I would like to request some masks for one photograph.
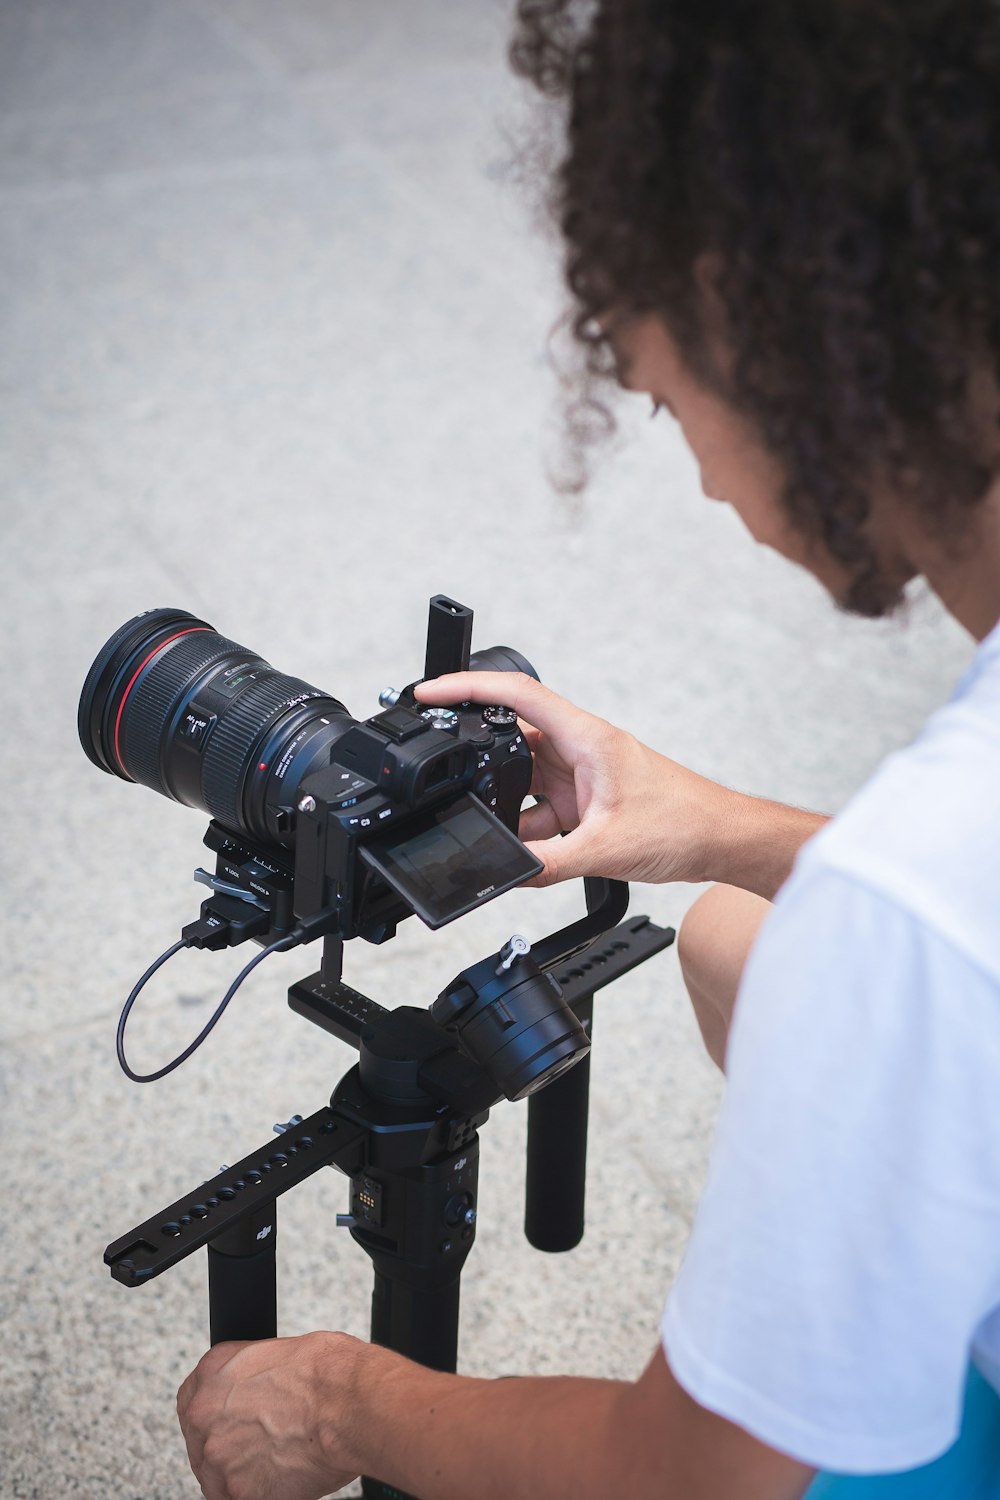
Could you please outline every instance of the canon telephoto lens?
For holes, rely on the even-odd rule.
[[[301,680],[278,672],[255,653],[217,633],[210,624],[182,610],[158,609],[139,615],[122,626],[105,644],[90,669],[81,696],[78,719],[80,741],[89,758],[103,770],[205,811],[230,830],[266,842],[293,843],[295,794],[304,776],[330,762],[333,743],[355,723],[339,701]]]

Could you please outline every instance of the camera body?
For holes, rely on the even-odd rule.
[[[202,921],[226,929],[231,943],[250,937],[266,945],[288,934],[297,922],[312,921],[314,932],[381,942],[394,935],[398,922],[413,912],[436,928],[530,878],[543,868],[516,836],[520,806],[531,784],[531,755],[512,710],[502,707],[421,708],[410,688],[382,694],[383,711],[360,722],[333,696],[284,673],[187,612],[162,608],[131,619],[107,641],[90,669],[81,697],[78,721],[82,747],[100,769],[207,812],[213,817],[204,842],[218,854],[216,873],[195,872],[214,894],[202,905]],[[441,594],[431,600],[424,679],[467,669],[534,672],[522,656],[504,646],[470,656],[472,611]]]
[[[350,729],[336,743],[331,764],[303,778],[295,814],[295,914],[302,920],[331,907],[339,913],[337,931],[345,938],[360,936],[375,944],[393,936],[398,920],[414,909],[431,927],[441,926],[540,870],[515,837],[521,805],[531,785],[531,756],[514,714],[505,708],[463,705],[453,709],[419,709],[408,690],[394,706]]]

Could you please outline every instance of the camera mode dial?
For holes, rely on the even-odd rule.
[[[517,728],[517,716],[514,710],[502,705],[491,705],[484,708],[482,712],[482,722],[497,732],[511,732]]]
[[[421,717],[433,728],[453,734],[457,734],[459,727],[459,719],[457,714],[451,709],[440,707],[430,707],[421,711]]]

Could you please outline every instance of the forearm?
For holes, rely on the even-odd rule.
[[[828,821],[828,817],[783,804],[734,792],[727,792],[709,847],[707,879],[745,889],[770,900],[787,878],[799,849]]]
[[[428,1500],[566,1500],[606,1500],[610,1495],[646,1500],[802,1500],[813,1471],[759,1442],[741,1429],[697,1405],[675,1380],[659,1346],[641,1378],[634,1383],[564,1377],[480,1380],[429,1371],[388,1351],[329,1333],[330,1373],[325,1382],[329,1417],[323,1439],[332,1475],[358,1470]]]
[[[218,1344],[206,1353],[178,1390],[178,1413],[193,1470],[205,1496],[245,1500],[280,1494],[288,1500],[312,1500],[341,1488],[360,1472],[427,1500],[565,1500],[606,1500],[610,1494],[645,1500],[802,1500],[812,1471],[754,1439],[747,1432],[698,1405],[675,1380],[659,1345],[638,1381],[620,1382],[565,1377],[482,1380],[435,1372],[342,1333],[317,1332],[293,1338]]]
[[[619,1382],[562,1377],[483,1380],[432,1372],[375,1346],[358,1346],[353,1352],[352,1402],[346,1433],[340,1418],[331,1437],[339,1459],[348,1443],[351,1467],[430,1500],[510,1500],[510,1496],[529,1495],[535,1500],[561,1500],[569,1493],[581,1500],[615,1493],[627,1463],[618,1436],[620,1402],[633,1387]]]

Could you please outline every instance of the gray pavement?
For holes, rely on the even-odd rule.
[[[196,1494],[172,1417],[173,1390],[207,1343],[203,1256],[136,1293],[112,1283],[100,1259],[105,1242],[263,1139],[274,1120],[320,1107],[352,1054],[286,1010],[284,988],[305,969],[295,954],[269,960],[198,1055],[163,1083],[138,1089],[119,1073],[113,1052],[116,1012],[133,979],[194,913],[203,817],[96,772],[76,742],[76,698],[95,650],[133,612],[165,604],[190,609],[367,716],[381,686],[419,671],[428,596],[443,590],[476,608],[476,642],[517,645],[557,688],[716,778],[805,805],[834,809],[949,691],[971,649],[926,600],[903,625],[870,626],[838,616],[812,581],[754,547],[730,513],[701,499],[694,465],[670,425],[623,405],[623,441],[578,512],[551,494],[542,457],[556,396],[544,349],[559,304],[553,247],[534,231],[512,164],[520,98],[504,67],[505,8],[484,0],[169,0],[2,0],[0,4],[0,381],[4,716],[2,1092],[5,1188],[0,1231],[0,1498],[175,1500]],[[636,1375],[653,1347],[662,1299],[680,1258],[707,1159],[718,1091],[668,953],[600,997],[596,1031],[588,1235],[577,1252],[550,1260],[529,1250],[521,1233],[525,1107],[503,1105],[484,1130],[480,1235],[463,1284],[463,1369]],[[283,1202],[280,1236],[282,1332],[326,1326],[365,1332],[369,1263],[333,1224],[346,1184],[324,1172]],[[455,972],[517,929],[537,937],[578,908],[578,891],[520,892],[434,935],[410,922],[390,946],[348,953],[348,979],[387,1003],[428,1001]],[[233,970],[235,956],[182,955],[151,987],[135,1017],[132,1046],[139,1065],[156,1066],[188,1041]],[[694,890],[636,890],[632,907],[676,923]]]

